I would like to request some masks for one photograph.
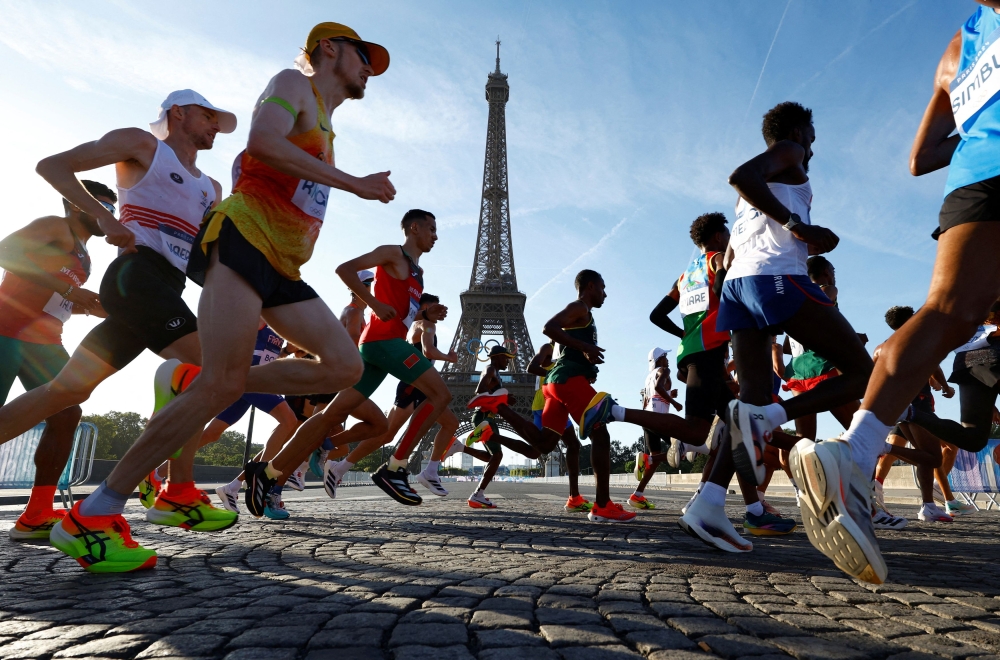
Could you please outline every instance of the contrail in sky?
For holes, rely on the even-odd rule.
[[[770,56],[786,15],[792,0],[788,0],[767,53],[761,70],[749,103],[744,115],[743,122],[744,124],[756,95]]]
[[[620,221],[607,233],[599,239],[595,245],[577,257],[574,261],[569,264],[561,271],[545,283],[528,298],[526,305],[534,299],[543,291],[555,282],[571,271],[578,262],[594,253],[599,249],[618,232],[618,230],[631,218],[627,217]]]

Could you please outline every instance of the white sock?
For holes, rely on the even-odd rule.
[[[699,445],[695,446],[696,445],[685,444],[685,450],[698,454],[708,454],[709,450],[706,444]]]
[[[770,423],[773,424],[773,428],[777,428],[788,421],[787,414],[784,408],[779,403],[773,403],[765,406],[765,413]]]
[[[636,489],[633,494],[634,495],[640,497],[644,496],[643,495],[643,491],[638,489]]]
[[[340,479],[353,467],[354,463],[349,462],[346,459],[341,461],[334,463],[332,470],[337,478]]]
[[[764,512],[764,508],[762,503],[759,501],[748,505],[746,505],[746,511],[751,514],[755,516],[761,516]]]
[[[711,482],[706,482],[701,489],[700,495],[708,504],[721,507],[725,505],[726,493],[726,488]]]
[[[624,417],[626,409],[622,406],[618,405],[612,405],[612,418],[616,421],[620,422],[624,421]]]
[[[232,492],[238,492],[242,485],[242,481],[240,478],[236,478],[226,486],[226,489]]]
[[[850,446],[852,458],[866,477],[870,477],[874,472],[880,453],[883,448],[891,427],[881,423],[874,414],[867,410],[859,410],[854,414],[851,425],[842,437]]]
[[[438,473],[438,468],[440,461],[430,460],[424,472],[427,475],[432,475],[436,476]]]

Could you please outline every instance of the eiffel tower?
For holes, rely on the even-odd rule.
[[[509,98],[509,87],[506,74],[500,72],[499,39],[497,39],[496,69],[488,75],[485,91],[489,109],[482,193],[477,240],[469,289],[460,294],[461,318],[450,348],[458,354],[458,363],[444,363],[442,375],[453,396],[451,408],[461,421],[458,431],[459,436],[472,430],[472,412],[465,407],[475,391],[488,348],[497,342],[514,349],[515,357],[502,377],[506,388],[515,397],[514,410],[530,419],[530,406],[534,393],[535,377],[527,373],[528,365],[535,353],[524,317],[526,295],[518,290],[514,264],[509,207],[505,112],[505,106]],[[429,456],[430,443],[437,425],[421,441],[421,450]],[[512,430],[504,421],[498,420],[505,429]]]

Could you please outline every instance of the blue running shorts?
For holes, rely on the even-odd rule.
[[[733,331],[749,328],[764,329],[779,326],[793,316],[807,299],[825,306],[833,305],[821,288],[804,275],[755,275],[726,280],[723,285],[716,324],[716,329]]]
[[[230,406],[215,418],[231,426],[240,420],[249,409],[252,406],[265,413],[269,413],[282,402],[284,402],[284,398],[278,395],[271,394],[251,393],[246,393],[240,399]]]

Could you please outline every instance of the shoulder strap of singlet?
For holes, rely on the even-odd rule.
[[[412,269],[416,271],[418,280],[423,287],[422,274],[422,270],[405,251],[402,246],[400,246],[401,252],[408,262],[412,268]]]

